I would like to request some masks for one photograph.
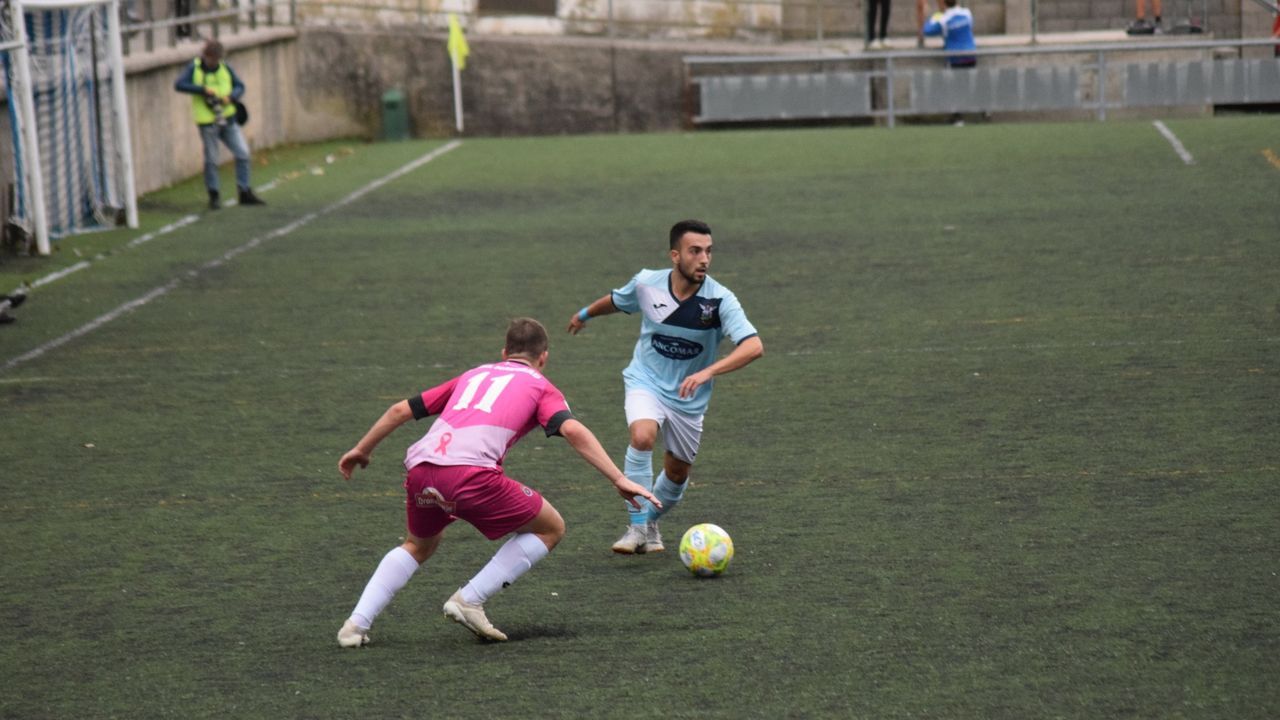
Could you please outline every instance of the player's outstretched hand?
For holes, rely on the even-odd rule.
[[[356,449],[352,449],[343,455],[338,464],[339,470],[345,480],[349,480],[357,465],[362,468],[367,468],[370,461],[369,455]]]
[[[636,497],[641,497],[647,499],[656,507],[662,509],[662,503],[649,491],[642,486],[624,477],[624,478],[614,481],[615,486],[621,496],[629,503],[638,510],[642,508]]]
[[[580,319],[576,312],[570,319],[567,331],[570,334],[577,335],[585,326],[587,324]]]

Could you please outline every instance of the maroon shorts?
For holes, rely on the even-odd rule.
[[[407,528],[412,535],[422,538],[433,537],[458,518],[470,523],[489,539],[494,540],[515,530],[534,519],[542,507],[543,499],[538,492],[506,476],[498,469],[469,466],[442,466],[422,462],[408,472],[405,482]]]

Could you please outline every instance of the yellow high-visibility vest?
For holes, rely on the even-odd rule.
[[[225,63],[220,63],[217,69],[211,73],[206,73],[203,69],[201,61],[198,57],[194,60],[193,83],[200,86],[212,88],[216,93],[218,97],[229,97],[233,87],[231,74]],[[192,111],[196,124],[205,125],[214,123],[217,118],[206,102],[205,95],[196,95],[192,94]],[[234,103],[228,102],[221,112],[224,118],[232,118],[235,114],[235,108]]]

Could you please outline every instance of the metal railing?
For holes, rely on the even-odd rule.
[[[694,123],[763,122],[867,117],[883,119],[890,128],[903,116],[964,112],[1085,111],[1104,121],[1109,110],[1145,106],[1280,103],[1280,57],[1249,60],[1240,58],[1248,48],[1274,48],[1280,40],[1271,38],[1246,40],[1198,40],[977,49],[970,51],[921,50],[791,56],[688,56],[683,58],[690,83],[697,86],[700,107],[693,119]],[[1147,63],[1114,60],[1114,56],[1177,51],[1183,55]],[[947,55],[977,56],[979,65],[972,69],[948,69],[941,66]],[[1076,61],[1036,60],[1047,55],[1077,56]],[[1235,57],[1214,57],[1230,47]]]
[[[122,2],[122,31],[123,51],[126,56],[136,52],[152,52],[161,48],[172,48],[185,41],[214,38],[262,27],[295,25],[297,19],[296,0],[233,0],[229,3],[218,0],[179,0],[167,3],[158,8],[155,3],[144,0],[136,0],[132,3]]]
[[[512,20],[545,20],[555,32],[572,35],[662,39],[679,38],[708,38],[773,41],[788,36],[812,36],[813,25],[791,27],[785,24],[783,15],[794,15],[796,10],[812,7],[838,8],[834,0],[806,0],[796,3],[773,0],[622,0],[593,1],[560,0],[555,14],[518,14],[484,11],[483,3],[472,0],[381,0],[375,3],[358,0],[303,0],[299,4],[299,20],[304,24],[383,26],[415,25],[435,30],[447,27],[447,15],[456,14],[468,30],[478,22]]]

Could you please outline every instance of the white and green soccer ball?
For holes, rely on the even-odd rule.
[[[694,574],[700,577],[711,577],[718,576],[726,570],[734,555],[733,541],[727,532],[719,526],[709,523],[701,523],[689,528],[684,534],[679,545],[679,555],[684,565]]]

